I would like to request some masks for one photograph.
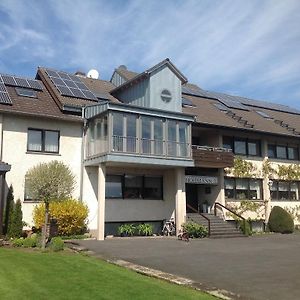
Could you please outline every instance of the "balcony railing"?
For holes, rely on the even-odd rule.
[[[216,147],[201,146],[193,145],[192,148],[192,154],[195,164],[196,167],[217,168],[219,168],[232,167],[234,162],[234,154],[233,154],[231,149]]]
[[[99,140],[87,142],[86,157],[91,157],[102,154],[111,152],[116,153],[121,153],[143,155],[149,156],[166,157],[191,158],[191,144],[187,143],[183,143],[171,141],[166,141],[162,140],[141,138],[133,137],[126,137],[122,136],[114,135],[111,140],[111,147],[106,139]]]

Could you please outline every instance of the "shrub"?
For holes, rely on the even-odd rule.
[[[5,235],[7,234],[9,229],[11,226],[11,221],[14,209],[15,203],[14,204],[14,199],[13,188],[11,184],[8,190],[5,210],[4,221],[4,226],[3,231]]]
[[[118,231],[119,235],[124,236],[133,236],[136,230],[136,227],[132,224],[123,224],[118,227]]]
[[[26,248],[33,248],[37,246],[37,238],[33,237],[28,237],[24,239],[23,242],[23,247]]]
[[[292,233],[294,230],[294,222],[292,216],[286,211],[282,208],[278,206],[274,206],[270,214],[269,220],[268,224],[270,231],[274,232],[285,233]]]
[[[208,235],[208,231],[206,227],[202,225],[192,222],[187,222],[182,225],[183,230],[187,232],[188,233],[190,238],[203,238],[207,236]]]
[[[139,235],[146,236],[151,236],[153,233],[153,226],[150,224],[146,224],[142,223],[144,224],[139,224],[136,228],[137,231]]]
[[[77,200],[71,199],[51,202],[49,208],[51,217],[57,220],[58,228],[59,235],[67,235],[65,236],[73,235],[82,234],[86,228],[86,221],[88,214],[88,209],[86,205],[81,202]],[[43,226],[44,220],[45,211],[45,207],[44,203],[40,203],[40,204],[36,206],[33,213],[33,217],[35,225],[35,227],[40,228]]]
[[[251,236],[252,234],[252,230],[250,221],[246,220],[245,219],[245,224],[244,221],[240,220],[238,221],[239,227],[243,233],[244,234],[247,236]]]
[[[61,251],[64,249],[64,243],[61,237],[53,237],[50,242],[49,247],[52,251],[56,252]]]
[[[15,247],[22,247],[23,245],[24,239],[22,238],[16,238],[18,239],[14,239],[12,242],[12,246]]]
[[[8,230],[8,236],[11,238],[17,238],[22,236],[23,223],[22,220],[22,212],[21,203],[19,199],[16,203],[11,216],[11,219]]]

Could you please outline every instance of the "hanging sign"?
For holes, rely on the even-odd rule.
[[[206,176],[190,175],[186,175],[185,178],[185,183],[192,184],[196,184],[213,185],[217,185],[218,183],[218,177],[210,176]]]

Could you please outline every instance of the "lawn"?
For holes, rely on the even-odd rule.
[[[62,253],[44,253],[37,251],[27,251],[20,249],[10,249],[0,248],[0,296],[1,300],[12,299],[32,300],[41,299],[65,299],[144,299],[193,299],[216,300],[216,298],[185,287],[175,285],[156,279],[144,276],[131,271],[88,256],[66,252]]]

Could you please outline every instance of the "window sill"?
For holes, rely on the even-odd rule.
[[[24,200],[23,203],[34,204],[38,204],[43,202],[44,201],[32,200]]]
[[[298,199],[271,199],[271,202],[299,202],[300,200]]]
[[[230,202],[240,202],[245,201],[260,202],[264,202],[264,200],[262,199],[232,199],[226,198],[225,201]]]
[[[59,156],[61,156],[61,154],[57,153],[47,152],[43,152],[29,151],[24,152],[27,154],[31,154],[44,155]]]
[[[135,198],[106,198],[107,201],[115,200],[120,201],[124,200],[126,201],[130,200],[137,201],[165,201],[162,199],[151,199]]]

